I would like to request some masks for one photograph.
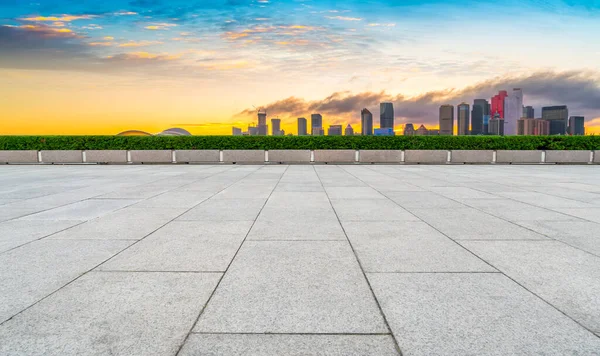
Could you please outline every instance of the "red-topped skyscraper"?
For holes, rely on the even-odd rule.
[[[491,110],[490,114],[492,117],[497,113],[498,113],[500,118],[505,118],[505,114],[504,110],[505,106],[505,99],[508,95],[507,91],[502,90],[504,91],[499,91],[498,95],[493,96],[491,100]]]

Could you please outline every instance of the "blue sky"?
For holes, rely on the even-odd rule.
[[[45,111],[49,117],[70,116],[79,118],[91,112],[124,116],[152,118],[156,126],[193,120],[227,125],[243,119],[239,115],[253,106],[269,106],[293,98],[306,102],[324,102],[333,95],[351,96],[362,93],[376,93],[380,96],[416,101],[435,92],[434,106],[445,100],[454,101],[469,88],[491,80],[490,90],[510,76],[519,82],[539,73],[540,78],[588,78],[590,103],[573,104],[574,109],[592,118],[600,116],[594,105],[600,61],[600,1],[504,1],[500,3],[473,1],[371,1],[265,0],[116,0],[96,1],[74,0],[0,0],[0,80],[0,93],[5,92],[17,99],[7,103],[12,112],[18,109],[10,103],[33,98],[34,108],[18,117],[24,123]],[[58,78],[61,84],[52,101],[65,105],[73,93],[95,95],[96,100],[83,100],[90,106],[52,113],[39,96],[47,91]],[[531,105],[562,104],[559,97],[545,94],[538,87],[525,88],[525,97]],[[355,121],[357,113],[340,110],[329,112],[330,122]],[[400,111],[402,121],[435,122],[427,113],[411,116],[415,110]],[[541,82],[535,76],[531,81],[556,91],[573,83]],[[278,115],[291,122],[298,109],[281,107]],[[113,93],[120,93],[118,102],[106,113],[106,104]],[[155,104],[149,106],[137,96],[154,98]]]

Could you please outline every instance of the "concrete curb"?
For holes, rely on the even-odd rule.
[[[586,150],[580,151],[492,150],[331,150],[218,150],[93,150],[86,151],[74,150],[66,150],[16,151],[0,151],[0,164],[80,164],[84,163],[99,164],[149,164],[193,163],[216,164],[224,163],[233,164],[383,164],[551,164],[600,164],[600,150],[592,151]]]

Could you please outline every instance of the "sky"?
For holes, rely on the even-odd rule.
[[[490,98],[496,91],[522,87],[525,105],[532,105],[541,117],[541,106],[568,105],[570,115],[586,116],[587,133],[600,133],[600,0],[541,1],[537,0],[505,0],[500,2],[427,0],[423,1],[361,0],[327,1],[313,0],[0,0],[0,134],[114,134],[131,129],[157,133],[171,127],[181,127],[195,134],[230,134],[232,125],[244,129],[256,120],[256,108],[266,108],[269,118],[279,117],[286,132],[296,134],[296,119],[318,112],[324,115],[324,125],[351,123],[359,131],[360,109],[369,108],[379,124],[379,101],[394,102],[397,131],[406,123],[436,128],[439,106]]]

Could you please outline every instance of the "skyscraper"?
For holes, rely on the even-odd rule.
[[[232,128],[232,135],[235,136],[241,136],[242,134],[242,130],[241,128],[233,127]]]
[[[404,128],[403,136],[411,136],[415,135],[415,131],[414,126],[412,123],[407,123]]]
[[[272,120],[271,118],[272,134],[274,136],[278,136],[282,135],[281,126],[281,120],[277,118],[273,118]]]
[[[415,134],[419,136],[424,136],[429,134],[429,132],[425,126],[424,125],[420,125],[420,127],[416,130]]]
[[[522,118],[523,110],[523,94],[521,88],[515,88],[504,100],[504,118],[505,126],[504,131],[505,135],[517,135],[517,121]]]
[[[489,134],[492,135],[504,135],[504,119],[500,118],[500,114],[496,113],[489,121]]]
[[[353,128],[349,123],[345,129],[345,136],[353,136],[354,134],[354,130]]]
[[[394,128],[394,111],[393,104],[391,103],[381,103],[380,106],[380,128]]]
[[[440,107],[439,120],[439,135],[453,135],[454,117],[454,105],[443,105]]]
[[[469,129],[470,125],[470,108],[469,104],[463,102],[457,106],[458,133],[458,135],[469,135],[470,131]]]
[[[491,110],[490,114],[492,118],[494,117],[496,113],[499,114],[499,118],[504,118],[504,103],[505,99],[508,95],[507,91],[499,91],[498,95],[493,96],[491,100]]]
[[[484,130],[484,125],[488,124],[489,120],[489,102],[485,99],[475,99],[473,105],[471,113],[471,135],[479,135],[487,133],[487,130]],[[487,120],[484,124],[484,120],[485,116],[488,116]]]
[[[583,116],[571,116],[569,119],[569,131],[568,131],[570,135],[585,135],[585,129],[584,125],[585,119]]]
[[[258,125],[257,127],[258,135],[267,135],[268,133],[267,118],[267,112],[263,110],[264,111],[259,110],[258,113]]]
[[[361,132],[363,136],[369,135],[373,135],[373,118],[372,114],[368,109],[364,108],[361,112]]]
[[[328,131],[328,136],[341,136],[342,134],[342,125],[330,125]]]
[[[307,135],[307,122],[306,118],[302,117],[303,118],[298,118],[298,136],[302,136]]]
[[[521,118],[523,119],[518,120],[517,129],[517,135],[549,135],[549,122],[545,120],[539,119]]]
[[[322,115],[320,114],[312,114],[311,117],[311,135],[321,135],[322,133]]]
[[[542,107],[542,119],[550,121],[550,135],[566,135],[567,131],[568,109],[567,106],[553,106],[549,107]]]
[[[521,117],[532,119],[534,118],[534,108],[531,106],[527,106],[523,108],[523,116]]]

